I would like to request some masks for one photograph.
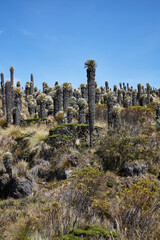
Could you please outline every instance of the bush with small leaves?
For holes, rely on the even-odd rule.
[[[119,213],[119,218],[121,223],[122,233],[124,228],[126,230],[125,234],[127,238],[132,239],[139,239],[158,239],[159,234],[157,229],[158,225],[159,204],[160,198],[160,188],[157,183],[153,179],[145,178],[132,185],[128,188],[122,185],[122,193],[120,193],[120,198],[121,202],[119,208],[120,212]]]
[[[92,208],[95,213],[99,213],[103,214],[107,213],[108,202],[109,202],[107,194],[107,188],[105,178],[105,174],[97,168],[87,167],[85,167],[80,170],[76,171],[78,170],[73,171],[71,178],[73,187],[72,193],[70,197],[70,201],[77,205],[76,206],[76,207],[79,212],[83,214],[84,212],[84,215],[87,211],[89,215],[89,209]]]
[[[125,163],[129,162],[138,161],[142,161],[142,160],[149,165],[157,162],[157,153],[156,148],[154,152],[153,153],[153,148],[157,145],[157,141],[152,145],[151,146],[151,141],[152,141],[150,136],[143,135],[132,137],[128,136],[126,130],[124,133],[121,131],[117,133],[111,131],[106,137],[102,139],[98,148],[97,153],[102,159],[102,163],[104,170],[120,171],[123,167]]]

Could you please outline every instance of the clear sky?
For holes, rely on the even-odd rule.
[[[137,83],[141,83],[146,84],[148,81],[153,86],[160,89],[160,0],[0,0],[0,72],[4,72],[5,80],[9,80],[9,68],[12,64],[15,68],[15,76],[16,80],[20,80],[23,86],[26,81],[30,80],[30,73],[34,74],[35,85],[41,88],[43,80],[48,82],[49,86],[53,86],[55,81],[59,81],[60,85],[64,82],[71,82],[76,89],[80,84],[86,82],[86,69],[84,69],[84,62],[88,59],[93,59],[97,61],[96,80],[99,86],[104,85],[104,81],[109,81],[110,87],[121,82],[129,83],[135,87]]]

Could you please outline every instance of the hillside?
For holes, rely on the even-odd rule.
[[[20,87],[20,82],[17,83],[17,87],[13,87],[11,80],[4,83],[4,77],[1,73],[0,162],[0,239],[11,240],[40,240],[63,239],[73,240],[84,239],[92,240],[103,239],[113,240],[160,239],[160,102],[160,91],[153,88],[148,84],[146,88],[139,84],[137,90],[127,84],[120,84],[119,88],[115,85],[112,92],[106,81],[105,87],[97,88],[93,74],[94,89],[90,92],[95,102],[89,100],[89,92],[92,88],[82,83],[79,89],[72,89],[71,83],[64,83],[62,87],[56,82],[54,87],[49,87],[47,83],[43,83],[43,91],[38,91],[34,84],[33,75],[31,75],[31,81],[26,83],[24,92]],[[94,111],[90,112],[93,106]],[[11,67],[11,72],[15,71]]]

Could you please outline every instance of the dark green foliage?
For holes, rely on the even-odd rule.
[[[99,239],[106,240],[113,239],[111,240],[116,240],[120,239],[120,234],[116,232],[112,232],[110,231],[97,226],[89,225],[85,226],[85,227],[73,230],[70,234],[64,235],[60,237],[59,238],[59,239],[74,240],[86,239],[90,240],[93,239],[97,240]]]
[[[42,119],[36,118],[29,118],[24,120],[24,125],[27,125],[39,123],[39,124],[45,122],[43,123],[47,122],[47,118],[40,118]]]
[[[27,137],[31,137],[33,135],[31,134],[25,134],[23,135],[15,138],[15,140],[18,144],[19,143],[25,138]]]
[[[87,124],[83,124],[67,123],[69,124],[64,124],[58,125],[50,130],[49,133],[49,137],[45,140],[54,146],[55,143],[55,147],[66,144],[73,145],[75,144],[76,138],[86,139],[87,138],[88,130],[88,126]]]
[[[130,162],[138,160],[140,161],[144,161],[149,164],[150,164],[157,161],[157,151],[153,152],[152,146],[150,144],[151,138],[145,135],[133,137],[126,136],[126,134],[124,135],[113,133],[115,132],[110,132],[110,134],[103,139],[100,143],[100,146],[98,147],[97,154],[101,157],[103,161],[102,163],[105,170],[113,170],[120,171],[126,162]],[[157,143],[155,141],[154,145],[156,146]]]

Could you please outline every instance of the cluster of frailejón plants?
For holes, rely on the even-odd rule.
[[[116,84],[113,87],[113,91],[109,86],[109,84],[106,80],[105,85],[98,88],[95,79],[96,61],[91,59],[85,62],[85,66],[87,69],[87,83],[82,83],[78,89],[73,89],[72,84],[65,82],[60,86],[57,81],[51,87],[45,82],[43,82],[42,91],[34,87],[34,79],[32,73],[30,77],[30,81],[27,81],[25,85],[25,89],[21,88],[19,81],[14,86],[14,67],[10,66],[10,81],[4,81],[4,74],[1,72],[1,87],[0,91],[1,95],[1,118],[6,118],[6,124],[23,125],[27,118],[24,114],[23,109],[23,105],[28,107],[28,115],[30,115],[30,119],[44,119],[52,115],[59,124],[70,123],[75,119],[79,124],[89,124],[90,140],[90,146],[93,147],[93,140],[94,124],[96,115],[95,106],[99,106],[101,105],[106,106],[107,113],[106,120],[109,129],[120,129],[121,117],[121,109],[133,106],[145,106],[155,101],[159,102],[160,94],[160,89],[152,88],[148,82],[145,87],[140,84],[137,85],[137,89],[135,89],[127,83],[119,83],[119,89]],[[156,106],[157,129],[160,130],[160,105],[158,102]]]

